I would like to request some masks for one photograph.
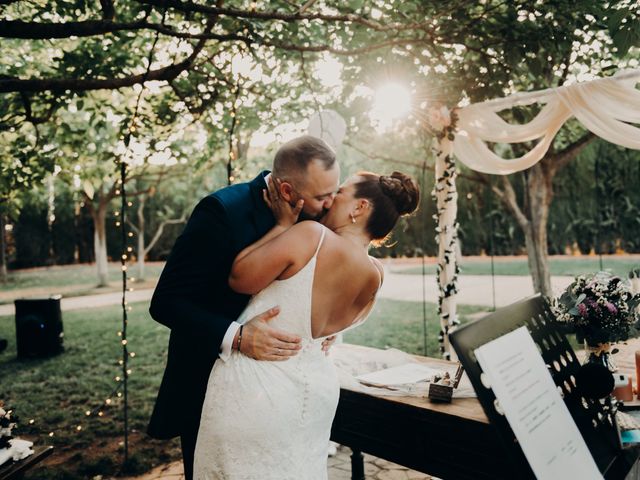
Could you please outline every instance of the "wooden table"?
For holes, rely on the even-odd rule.
[[[455,479],[479,480],[484,479],[508,479],[521,478],[517,469],[506,456],[498,434],[488,420],[477,398],[454,398],[451,404],[432,403],[427,398],[405,397],[386,397],[367,394],[342,388],[330,439],[355,451],[352,457],[352,480],[365,479],[361,451],[424,473],[448,480]],[[624,464],[619,472],[606,478],[624,478],[631,466]],[[415,357],[421,361],[452,365],[442,360],[422,357]],[[360,349],[368,347],[348,346]],[[635,453],[632,463],[638,458]]]
[[[0,480],[8,480],[21,479],[27,471],[43,460],[51,454],[54,449],[50,445],[45,447],[33,447],[34,453],[28,457],[17,462],[9,462],[0,467]]]

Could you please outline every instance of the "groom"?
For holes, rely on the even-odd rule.
[[[237,346],[239,325],[235,321],[246,306],[249,296],[236,293],[228,287],[228,278],[234,258],[240,251],[266,234],[276,222],[263,197],[270,174],[265,171],[250,182],[229,186],[205,197],[195,208],[182,234],[178,237],[158,282],[151,301],[150,312],[153,319],[171,329],[167,364],[148,429],[149,436],[165,440],[180,435],[186,479],[191,479],[193,474],[193,459],[202,406],[212,366],[219,357],[223,362]],[[304,203],[300,218],[317,220],[331,207],[339,181],[340,170],[333,150],[321,139],[303,135],[283,145],[275,155],[272,175],[279,179],[279,195],[293,207],[302,199]],[[279,313],[277,308],[272,308],[244,324],[240,343],[241,353],[258,360],[280,359],[285,360],[296,353],[300,347],[300,337],[270,327],[268,321]]]

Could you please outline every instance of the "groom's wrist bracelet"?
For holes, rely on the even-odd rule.
[[[239,329],[237,344],[237,351],[239,351],[240,353],[241,344],[243,329],[243,325],[241,325]]]

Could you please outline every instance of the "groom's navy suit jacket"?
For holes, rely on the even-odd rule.
[[[223,337],[232,321],[236,320],[248,302],[249,296],[236,293],[228,286],[228,278],[234,258],[241,250],[267,233],[274,226],[274,217],[263,200],[262,192],[266,185],[264,179],[266,171],[248,183],[238,184],[224,188],[202,199],[195,208],[182,234],[178,237],[158,282],[151,301],[150,313],[155,320],[171,329],[166,368],[147,433],[156,438],[172,438],[198,426],[210,371],[218,356]]]

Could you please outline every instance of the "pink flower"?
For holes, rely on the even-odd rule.
[[[587,313],[587,307],[582,303],[580,303],[577,307],[580,316],[585,317]]]
[[[451,118],[449,110],[446,106],[435,105],[430,108],[427,113],[427,120],[431,127],[436,131],[442,131],[446,127],[451,126]]]
[[[618,311],[615,305],[609,302],[607,302],[606,305],[607,310],[612,314],[616,314]]]

